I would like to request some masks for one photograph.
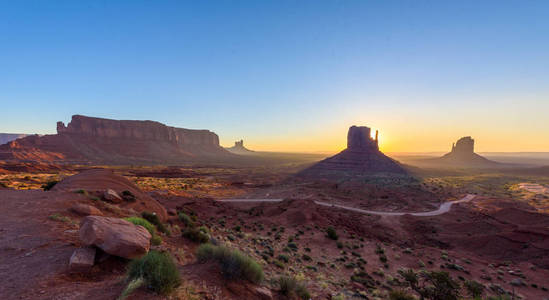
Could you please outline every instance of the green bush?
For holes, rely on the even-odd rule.
[[[130,281],[136,279],[143,278],[147,287],[159,294],[168,294],[181,284],[181,277],[176,265],[173,260],[168,254],[152,250],[147,254],[141,258],[133,260],[129,265],[128,278]]]
[[[207,243],[210,239],[209,235],[200,228],[192,227],[188,227],[182,232],[182,236],[191,240],[195,242],[202,243]]]
[[[165,226],[160,220],[156,214],[154,213],[148,212],[146,211],[141,213],[142,217],[151,223],[155,225],[158,230],[159,231],[165,234],[169,234],[169,231]]]
[[[59,181],[55,180],[51,180],[53,181],[49,181],[41,186],[41,187],[44,191],[48,191],[52,189]]]
[[[159,235],[155,235],[151,237],[151,241],[150,239],[152,245],[159,245],[161,244],[163,240],[162,239]]]
[[[217,261],[220,264],[223,275],[229,280],[244,279],[254,283],[258,283],[262,281],[264,277],[263,271],[261,266],[251,258],[238,251],[222,246],[216,246],[209,244],[203,244],[198,247],[196,254],[199,261],[204,262],[211,260]]]
[[[125,201],[130,202],[134,202],[136,201],[136,197],[135,196],[132,192],[128,190],[124,190],[123,192],[122,190],[122,197]]]
[[[138,225],[142,226],[153,236],[156,234],[156,230],[154,226],[148,221],[142,218],[138,217],[128,217],[123,219],[130,222],[134,224],[134,225]]]
[[[143,226],[151,235],[151,239],[150,240],[152,245],[159,245],[163,242],[161,237],[157,235],[155,226],[153,225],[148,221],[142,218],[138,217],[128,217],[123,219],[127,220],[135,225]]]
[[[179,220],[185,224],[185,226],[190,227],[194,227],[194,223],[190,217],[186,214],[182,212],[179,212],[178,214]]]
[[[338,238],[338,236],[336,230],[332,227],[331,226],[327,228],[326,231],[328,238],[329,238],[333,240],[337,240]]]
[[[283,295],[287,296],[291,296],[295,295],[301,299],[309,300],[311,296],[305,285],[298,282],[295,277],[280,276],[278,280],[279,292]]]
[[[410,294],[404,291],[400,290],[394,290],[389,293],[389,299],[392,300],[416,300],[417,298]]]
[[[470,295],[471,296],[474,298],[481,297],[484,291],[484,285],[474,280],[467,280],[466,282],[465,280],[464,286]]]

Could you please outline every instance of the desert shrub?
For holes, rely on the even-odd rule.
[[[48,217],[50,220],[67,223],[72,223],[72,221],[69,217],[61,215],[62,214],[56,213],[49,216]]]
[[[326,231],[328,238],[329,238],[333,240],[337,240],[338,238],[338,236],[336,230],[332,227],[331,226],[327,228]]]
[[[287,245],[287,247],[293,250],[297,250],[298,248],[297,244],[294,242],[289,242]]]
[[[156,229],[155,226],[145,219],[138,217],[128,217],[123,219],[127,220],[135,225],[143,226],[151,235],[151,239],[150,240],[152,245],[160,245],[162,242],[162,238],[156,233]]]
[[[216,246],[209,244],[204,244],[199,246],[196,253],[197,257],[200,262],[205,262],[211,260],[217,261],[220,265],[224,277],[230,280],[245,279],[254,283],[258,283],[262,281],[264,277],[263,271],[261,266],[251,258],[236,250],[230,249],[224,246]]]
[[[129,265],[128,276],[128,280],[133,280],[143,278],[145,285],[157,293],[163,295],[168,294],[181,284],[181,277],[176,265],[171,257],[166,253],[151,250],[150,252],[141,258],[133,260]]]
[[[163,224],[155,213],[153,213],[145,211],[146,212],[142,212],[142,217],[151,223],[155,225],[158,230],[159,231],[166,234],[169,234],[169,231],[164,224]]]
[[[201,228],[193,227],[188,227],[183,231],[182,236],[191,240],[192,241],[200,243],[205,243],[209,242],[210,238],[208,234],[200,229]]]
[[[455,300],[459,299],[460,293],[460,284],[450,277],[449,273],[441,271],[422,271],[418,273],[411,269],[402,269],[397,272],[404,278],[404,280],[409,284],[410,288],[419,294],[423,298],[435,300]]]
[[[179,212],[178,215],[179,220],[185,224],[185,226],[190,227],[194,227],[194,223],[190,217],[186,214],[182,212]]]
[[[288,256],[284,254],[279,254],[277,258],[281,261],[286,262],[286,264],[289,260],[289,257]]]
[[[48,191],[52,189],[58,182],[57,180],[51,180],[53,181],[49,181],[42,185],[41,187],[44,191]]]
[[[410,294],[404,291],[400,290],[394,290],[389,293],[389,299],[392,300],[416,300],[417,298]]]
[[[132,192],[128,190],[124,190],[123,192],[122,190],[122,196],[123,200],[127,201],[128,202],[134,202],[136,201],[136,197],[135,196]]]
[[[298,282],[295,277],[281,276],[278,280],[279,292],[286,296],[291,296],[295,295],[301,299],[310,299],[311,296],[305,285]]]
[[[128,217],[123,219],[130,222],[134,224],[134,225],[138,225],[143,226],[153,237],[156,233],[156,230],[154,226],[148,221],[142,218],[138,217]]]
[[[474,280],[468,280],[464,282],[464,286],[471,297],[476,298],[482,296],[482,295],[484,291],[484,285]]]
[[[152,245],[159,245],[161,244],[163,240],[162,239],[159,235],[155,235],[151,237],[151,241],[150,239]]]

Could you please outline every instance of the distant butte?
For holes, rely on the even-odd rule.
[[[462,168],[481,168],[500,167],[504,165],[494,161],[489,160],[479,155],[474,152],[474,146],[475,140],[468,136],[460,138],[456,143],[453,144],[450,152],[439,158],[425,160],[427,161],[424,162],[432,164]]]
[[[407,172],[398,162],[388,157],[379,150],[378,143],[378,133],[376,130],[375,138],[371,138],[371,128],[364,126],[353,126],[349,128],[347,138],[347,148],[336,155],[321,161],[300,173],[300,175],[308,177],[325,177],[355,175],[369,175],[382,173],[401,174],[405,175]]]
[[[235,141],[235,145],[233,147],[225,148],[230,152],[236,154],[243,155],[247,155],[254,154],[257,152],[247,149],[244,145],[244,141],[242,140],[238,141]]]
[[[194,130],[167,126],[161,123],[152,121],[122,120],[115,120],[74,115],[67,127],[63,122],[57,122],[57,134],[41,136],[34,135],[19,139],[0,146],[0,160],[13,161],[33,161],[81,163],[133,164],[180,163],[205,159],[212,160],[231,157],[230,153],[220,146],[217,134],[207,130]]]

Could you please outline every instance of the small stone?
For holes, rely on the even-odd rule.
[[[69,262],[69,266],[71,271],[82,272],[87,271],[93,267],[96,253],[96,249],[92,247],[87,247],[85,248],[80,248],[75,250],[72,255]]]
[[[107,201],[117,203],[122,202],[122,198],[119,196],[117,192],[111,189],[107,189],[104,193],[103,195],[103,199]]]

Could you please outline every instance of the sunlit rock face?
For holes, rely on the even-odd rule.
[[[366,175],[382,173],[407,174],[407,171],[396,161],[388,157],[379,151],[378,142],[378,134],[376,130],[375,138],[371,138],[371,128],[364,126],[350,126],[347,136],[347,148],[338,154],[324,160],[301,172],[300,175],[307,177],[332,177],[345,176]]]
[[[153,121],[123,120],[115,120],[75,115],[67,126],[61,122],[57,123],[57,135],[31,136],[13,141],[8,144],[0,146],[0,159],[4,160],[61,162],[78,163],[133,164],[173,164],[192,161],[212,161],[230,159],[233,155],[220,146],[217,134],[208,130],[196,130],[172,127]]]

